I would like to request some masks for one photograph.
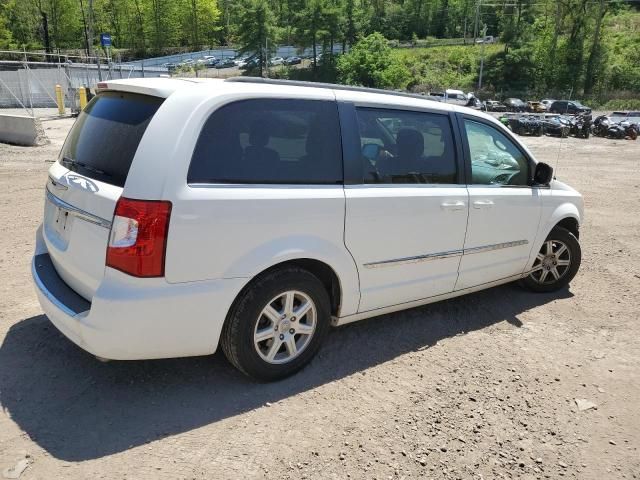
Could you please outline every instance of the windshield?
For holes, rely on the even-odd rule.
[[[105,92],[96,96],[79,115],[66,140],[60,153],[59,162],[67,168],[81,174],[104,182],[123,187],[132,161],[141,139],[151,119],[164,99],[143,95],[118,92]]]

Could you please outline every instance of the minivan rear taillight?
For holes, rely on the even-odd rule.
[[[137,277],[164,277],[165,251],[172,204],[168,201],[144,200],[137,200],[121,197],[116,205],[106,256],[106,266],[113,268]]]

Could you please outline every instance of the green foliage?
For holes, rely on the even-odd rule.
[[[283,75],[345,82],[398,88],[405,87],[424,90],[457,86],[466,90],[476,90],[481,52],[485,53],[483,88],[502,96],[588,98],[600,103],[605,102],[618,92],[640,96],[640,5],[636,2],[601,0],[523,0],[484,2],[478,10],[478,0],[0,0],[0,47],[15,49],[85,49],[85,28],[94,52],[99,51],[99,33],[111,32],[114,48],[134,56],[145,56],[187,49],[196,50],[212,45],[231,44],[265,59],[269,56],[265,42],[272,48],[278,43],[313,48],[315,54],[324,52],[323,61],[308,71],[285,70]],[[479,46],[473,40],[474,33],[500,37],[500,44]],[[343,51],[354,50],[337,64],[330,53],[339,44]],[[354,47],[359,39],[376,50],[367,53]],[[381,38],[390,39],[385,47]],[[388,45],[399,50],[389,52]]]
[[[631,110],[640,111],[640,99],[636,98],[631,98],[627,99],[617,99],[611,100],[599,106],[600,109],[605,110]]]
[[[269,53],[270,45],[273,46],[275,38],[274,24],[275,20],[267,0],[247,0],[244,10],[239,20],[239,26],[240,26],[238,39],[241,45],[241,52],[245,53],[249,52],[257,54],[259,71],[262,76],[262,69],[270,57]]]
[[[410,81],[410,73],[406,67],[393,52],[389,46],[387,41],[380,33],[374,33],[362,39],[355,44],[350,52],[339,57],[337,67],[339,80],[343,83],[368,87],[387,88],[405,88]]]
[[[481,49],[462,46],[428,48],[399,50],[395,53],[410,73],[411,79],[409,85],[413,90],[426,92],[430,91],[443,90],[447,88],[458,88],[466,91],[476,89],[478,68],[480,61]],[[488,56],[503,49],[500,45],[487,45],[484,52]]]
[[[5,11],[6,7],[0,2],[0,49],[8,49],[15,48],[12,32],[9,28],[9,21],[6,15]]]

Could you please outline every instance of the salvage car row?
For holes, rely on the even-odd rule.
[[[591,114],[580,114],[572,116],[555,114],[504,114],[499,117],[500,121],[514,132],[520,135],[526,135],[541,136],[545,134],[565,138],[571,135],[580,138],[588,138],[592,135],[608,138],[636,140],[640,132],[640,112],[618,112],[607,115],[601,115],[593,119]]]
[[[482,109],[491,112],[514,112],[551,113],[575,115],[578,114],[590,114],[592,109],[575,100],[561,100],[545,99],[538,101],[529,101],[525,102],[517,98],[507,98],[503,103],[495,100],[488,100],[482,103]]]

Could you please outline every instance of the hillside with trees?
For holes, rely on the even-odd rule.
[[[315,50],[308,71],[283,72],[281,76],[415,90],[454,87],[477,90],[480,59],[484,59],[483,93],[502,95],[567,95],[604,99],[638,97],[640,90],[640,2],[617,0],[362,0],[0,0],[0,48],[55,51],[71,49],[99,54],[99,32],[111,32],[114,47],[124,59],[143,58],[175,51],[196,50],[219,45],[230,45],[242,52],[256,53],[264,59],[271,54],[270,47],[282,44]],[[498,38],[497,44],[477,45],[473,39],[485,35]],[[346,55],[331,55],[335,52],[351,52]],[[316,54],[326,52],[320,61]]]

